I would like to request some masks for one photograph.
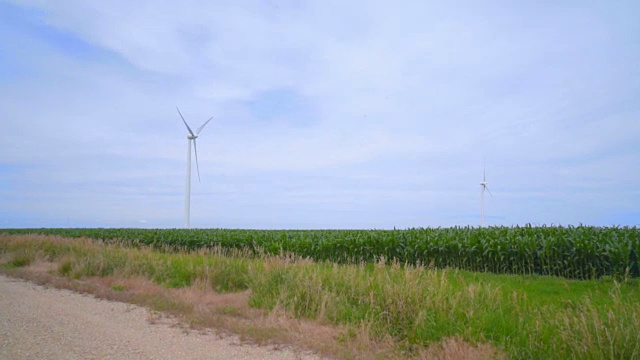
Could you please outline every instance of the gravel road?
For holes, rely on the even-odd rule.
[[[195,331],[188,332],[171,324],[169,320],[152,323],[153,314],[143,308],[128,304],[101,300],[69,291],[42,287],[28,282],[0,276],[0,359],[210,359],[320,359],[317,356],[288,349],[279,349],[240,343],[238,339],[230,336],[219,337],[213,334],[205,334]]]

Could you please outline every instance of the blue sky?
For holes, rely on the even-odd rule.
[[[202,183],[193,175],[191,221],[195,227],[255,228],[392,228],[479,225],[481,185],[484,158],[491,196],[486,201],[486,222],[491,225],[542,224],[640,225],[640,40],[639,3],[635,1],[506,2],[344,1],[128,2],[0,0],[0,179],[0,227],[79,226],[124,227],[182,227],[186,158],[186,131],[174,107],[178,106],[193,129],[214,116],[197,141]]]

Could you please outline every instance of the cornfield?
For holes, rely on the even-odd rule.
[[[389,262],[411,265],[420,265],[499,273],[549,275],[580,279],[598,278],[604,276],[639,277],[640,229],[633,227],[593,227],[589,226],[549,227],[518,226],[481,228],[465,227],[443,228],[421,228],[402,230],[250,230],[228,229],[140,229],[86,228],[62,229],[45,228],[37,229],[0,229],[0,233],[17,234],[43,234],[70,237],[88,237],[111,243],[115,242],[133,245],[146,245],[158,249],[168,250],[177,249],[191,251],[205,248],[242,249],[253,255],[291,253],[318,261],[327,261],[340,263]]]

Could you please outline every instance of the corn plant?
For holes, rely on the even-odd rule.
[[[536,227],[528,226],[479,228],[467,227],[439,228],[418,228],[402,230],[253,230],[231,229],[157,229],[79,228],[57,229],[50,228],[32,229],[0,229],[0,233],[15,234],[44,234],[68,237],[89,237],[109,243],[122,243],[131,246],[149,246],[162,251],[194,251],[207,248],[242,249],[248,254],[282,254],[291,253],[318,261],[345,263],[377,262],[382,261],[411,265],[421,264],[441,268],[457,268],[469,270],[500,273],[548,275],[582,279],[596,278],[602,276],[639,277],[640,229],[635,227],[547,226]]]

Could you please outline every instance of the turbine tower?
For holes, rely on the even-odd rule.
[[[481,227],[484,227],[484,196],[485,190],[492,196],[492,195],[488,188],[486,178],[486,165],[483,164],[483,181],[480,183],[481,187]]]
[[[196,140],[199,134],[202,130],[214,117],[209,118],[206,122],[199,127],[195,133],[191,129],[182,115],[179,109],[176,107],[177,110],[188,131],[187,139],[188,139],[187,167],[186,185],[185,202],[185,207],[184,222],[185,228],[190,228],[190,203],[191,181],[191,145],[193,141],[193,145],[195,157],[198,176],[199,182],[200,182],[199,166],[198,162]]]

